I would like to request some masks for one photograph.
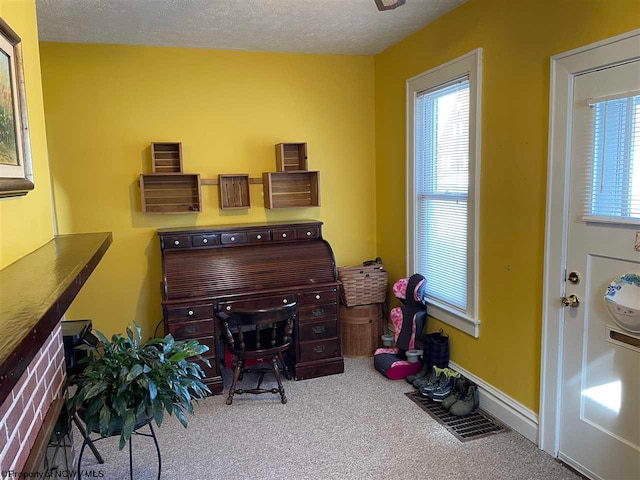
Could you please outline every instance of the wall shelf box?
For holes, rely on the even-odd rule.
[[[249,187],[250,179],[248,174],[221,174],[218,179],[220,196],[220,208],[224,210],[237,209],[247,209],[251,207],[250,198],[250,191]]]
[[[140,174],[140,181],[142,212],[146,214],[173,214],[202,212],[200,180],[199,174],[155,174]]]
[[[271,209],[297,207],[311,207],[320,206],[319,176],[319,172],[315,171],[304,172],[263,172],[264,200],[265,208]]]
[[[281,143],[276,145],[275,144],[276,156],[276,170],[279,172],[302,171],[308,171],[307,147],[307,143]]]
[[[151,142],[152,171],[155,173],[182,173],[183,169],[182,160],[182,144],[179,142]]]

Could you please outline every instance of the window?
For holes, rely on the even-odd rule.
[[[640,221],[640,95],[627,95],[620,98],[606,98],[589,101],[593,116],[591,172],[590,179],[590,195],[587,204],[587,219],[591,220],[595,217],[615,217],[620,220]]]
[[[433,316],[474,336],[478,337],[479,321],[476,314],[478,284],[477,279],[478,174],[479,170],[480,82],[481,50],[477,50],[465,56],[408,80],[408,170],[407,184],[408,267],[409,273],[417,272],[425,276],[427,301]]]

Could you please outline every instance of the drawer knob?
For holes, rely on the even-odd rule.
[[[260,240],[261,238],[262,240],[262,235],[258,234],[256,237],[256,239]]]
[[[311,236],[312,234],[312,232],[311,231],[307,231],[306,234],[307,236]]]
[[[286,238],[287,236],[287,234],[286,233],[282,233],[282,238]]]
[[[189,316],[193,316],[194,314],[193,310],[189,310],[188,313]]]
[[[203,239],[203,243],[206,244],[208,243],[208,239],[204,238],[206,239]]]
[[[180,243],[178,240],[175,240],[174,243],[174,245],[178,246]]]
[[[235,241],[235,237],[233,235],[231,238],[230,236],[230,241],[233,241],[231,242]]]
[[[324,315],[325,311],[324,308],[315,308],[317,309],[313,309],[311,313],[313,317],[318,317]]]
[[[285,297],[285,299],[283,299],[283,303],[286,304],[288,303],[288,301]]]
[[[226,306],[226,310],[228,311],[231,310],[232,307],[230,306]]]
[[[325,346],[323,345],[319,345],[314,347],[314,351],[319,354],[324,352],[325,348]]]
[[[194,326],[191,325],[184,328],[185,333],[189,334],[193,334],[196,333],[197,329],[195,326]]]
[[[313,326],[312,329],[313,334],[317,335],[325,332],[325,326]]]
[[[318,294],[316,294],[315,297],[316,300],[318,300],[322,297]]]

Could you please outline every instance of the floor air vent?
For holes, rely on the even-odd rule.
[[[453,434],[457,438],[462,442],[465,442],[495,434],[510,431],[505,425],[496,420],[488,414],[480,410],[464,416],[454,416],[448,413],[448,411],[442,408],[440,403],[421,397],[417,391],[404,394]]]

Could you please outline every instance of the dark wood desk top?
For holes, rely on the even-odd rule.
[[[65,235],[56,237],[43,246],[0,271],[0,404],[2,403],[36,354],[53,330],[112,242],[112,233],[93,233],[91,234]]]

